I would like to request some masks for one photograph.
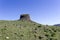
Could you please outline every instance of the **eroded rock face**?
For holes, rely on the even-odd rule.
[[[20,16],[20,20],[25,21],[23,20],[30,21],[30,17],[29,14],[21,14]]]

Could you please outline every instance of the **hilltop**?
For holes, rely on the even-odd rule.
[[[60,27],[55,26],[51,26],[47,25],[39,24],[31,20],[29,15],[27,14],[23,14],[21,15],[19,20],[11,21],[6,21],[2,20],[4,21],[0,20],[0,40],[60,40]]]
[[[53,26],[60,26],[60,24],[56,24]]]

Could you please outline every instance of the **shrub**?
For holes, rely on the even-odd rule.
[[[33,36],[36,38],[36,35]]]
[[[44,35],[47,37],[49,37],[49,35],[47,34]]]
[[[57,34],[54,33],[52,33],[51,36],[53,37]]]
[[[37,38],[41,39],[44,38],[40,36]]]
[[[38,27],[39,29],[41,27],[41,23]]]

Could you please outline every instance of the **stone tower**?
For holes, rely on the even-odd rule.
[[[25,21],[23,20],[30,21],[30,17],[29,14],[21,14],[20,16],[20,20]]]

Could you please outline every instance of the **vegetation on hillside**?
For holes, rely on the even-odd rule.
[[[39,24],[34,22],[22,21],[0,21],[0,40],[60,40],[60,27],[55,26],[51,26]]]

